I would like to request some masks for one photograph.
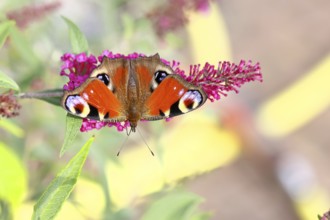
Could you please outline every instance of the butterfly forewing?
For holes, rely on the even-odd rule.
[[[103,82],[98,79],[94,78],[89,78],[86,82],[75,90],[66,92],[63,98],[62,104],[65,109],[72,114],[84,118],[88,118],[98,120],[121,121],[125,120],[125,116],[121,112],[121,106],[119,101]]]

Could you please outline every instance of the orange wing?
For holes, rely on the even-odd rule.
[[[205,103],[206,99],[206,95],[204,91],[200,88],[193,85],[189,83],[183,79],[178,75],[173,74],[167,76],[158,86],[153,92],[146,102],[146,106],[148,111],[143,117],[143,119],[150,120],[156,120],[168,117],[172,117],[186,113],[196,109]]]
[[[120,102],[114,94],[109,89],[103,82],[96,78],[88,78],[85,83],[76,89],[70,92],[66,92],[63,98],[62,104],[65,109],[70,113],[77,116],[84,118],[88,118],[98,120],[121,121],[127,120],[125,115],[124,115],[122,110],[122,106]]]

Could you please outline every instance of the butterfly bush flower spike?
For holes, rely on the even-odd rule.
[[[189,74],[187,76],[182,74],[181,70],[176,70],[180,75],[184,77],[187,81],[202,87],[207,94],[210,101],[219,100],[223,96],[227,96],[227,93],[231,91],[238,93],[238,89],[245,83],[252,81],[258,81],[262,82],[262,76],[260,67],[259,63],[254,64],[250,61],[247,62],[241,59],[239,65],[225,61],[223,62],[219,62],[217,67],[208,63],[206,63],[202,69],[200,65],[191,65]]]
[[[199,64],[190,66],[190,70],[188,74],[180,68],[180,63],[177,61],[168,61],[164,59],[160,61],[174,69],[174,73],[179,75],[187,81],[202,88],[207,95],[207,98],[211,101],[219,100],[222,96],[227,96],[228,92],[233,91],[237,93],[239,88],[245,83],[252,81],[262,81],[262,75],[260,69],[259,63],[254,64],[250,61],[245,61],[243,60],[238,64],[227,62],[219,62],[217,66],[206,63],[202,68]],[[125,55],[105,50],[100,56],[96,57],[92,55],[87,56],[85,53],[77,54],[66,53],[61,58],[63,63],[60,74],[69,78],[69,82],[62,89],[70,91],[80,86],[89,77],[92,72],[105,57],[113,59],[118,58],[122,58],[130,60],[139,58],[140,57],[147,57],[144,54],[136,53]],[[122,122],[116,122],[100,121],[84,118],[80,131],[84,132],[95,129],[100,129],[104,127],[116,127],[118,131],[122,131],[131,125],[128,121]]]
[[[63,65],[62,64],[60,75],[69,77],[69,81],[68,83],[64,85],[63,89],[66,90],[72,90],[76,88],[82,84],[88,78],[92,71],[96,68],[97,64],[97,61],[94,55],[87,56],[85,53],[77,54],[65,53],[61,58]]]

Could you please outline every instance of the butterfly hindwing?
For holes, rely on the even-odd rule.
[[[206,100],[206,96],[205,92],[201,89],[184,80],[181,76],[173,74],[166,76],[158,85],[146,102],[146,106],[149,111],[144,117],[145,119],[150,120],[156,120],[158,119],[172,117],[187,113],[200,107]]]
[[[201,88],[197,87],[183,79],[180,75],[176,74],[171,67],[162,62],[158,54],[150,57],[145,57],[131,60],[131,66],[136,74],[137,76],[137,81],[139,85],[140,99],[139,104],[143,105],[139,108],[142,112],[141,118],[147,120],[156,120],[179,115],[189,112],[201,106],[206,100],[206,94]]]

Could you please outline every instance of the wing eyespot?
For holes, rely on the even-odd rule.
[[[167,72],[160,70],[158,72],[157,70],[154,74],[154,79],[157,84],[160,84],[169,74]]]
[[[153,92],[164,79],[169,75],[170,75],[170,74],[163,70],[159,70],[155,72],[153,78],[152,83],[150,87],[150,91]]]
[[[109,86],[110,82],[110,79],[108,75],[104,73],[101,73],[97,75],[96,78],[97,78],[103,82],[106,86]]]
[[[76,115],[80,117],[87,117],[87,116],[90,112],[90,107],[86,101],[79,95],[69,95],[66,99],[64,103],[65,108],[72,114]]]
[[[112,82],[111,84],[111,79],[110,79],[108,74],[104,73],[100,73],[96,75],[96,78],[103,82],[110,90],[111,91],[114,93],[115,92],[115,88],[113,84]]]

